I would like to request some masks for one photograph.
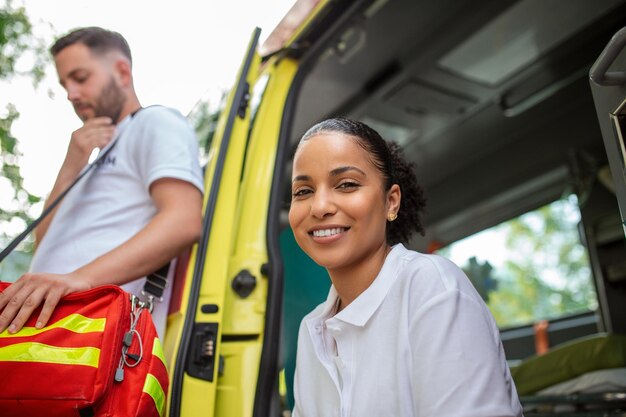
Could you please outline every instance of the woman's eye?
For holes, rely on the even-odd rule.
[[[352,190],[357,188],[360,187],[360,184],[350,181],[340,183],[337,188],[345,190]]]
[[[298,189],[294,191],[293,190],[292,197],[294,198],[306,196],[308,194],[312,193],[312,190],[308,189]]]

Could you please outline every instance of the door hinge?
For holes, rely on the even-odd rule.
[[[244,86],[244,91],[237,109],[237,115],[242,119],[244,119],[246,115],[246,111],[249,105],[250,99],[251,98],[250,91],[250,85],[247,81]]]

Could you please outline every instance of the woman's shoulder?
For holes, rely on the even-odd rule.
[[[464,274],[460,268],[452,261],[442,256],[434,254],[427,254],[409,249],[400,244],[393,247],[393,251],[397,251],[397,255],[393,261],[399,264],[402,269],[406,272],[423,273],[428,273],[442,276]]]
[[[411,292],[417,292],[423,295],[430,294],[431,296],[452,291],[459,291],[465,293],[470,293],[473,297],[474,290],[471,283],[461,268],[450,260],[442,256],[434,254],[427,254],[408,249],[400,245],[396,259],[398,277],[404,286],[408,286]]]

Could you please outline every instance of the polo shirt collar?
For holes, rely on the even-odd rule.
[[[334,316],[335,318],[352,325],[362,327],[366,325],[369,320],[382,303],[391,287],[394,283],[396,279],[399,267],[398,261],[408,250],[401,244],[397,244],[392,249],[387,256],[383,265],[378,275],[366,290],[358,296],[355,300]],[[322,317],[330,311],[335,305],[338,295],[333,285],[331,286]]]

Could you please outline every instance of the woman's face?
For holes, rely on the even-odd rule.
[[[320,133],[301,143],[294,158],[292,181],[292,197],[289,219],[290,224],[299,245],[314,261],[330,270],[351,267],[365,260],[379,250],[386,250],[386,227],[387,215],[391,212],[397,213],[400,201],[400,190],[396,184],[385,193],[382,175],[371,162],[369,154],[351,137],[340,133]]]

